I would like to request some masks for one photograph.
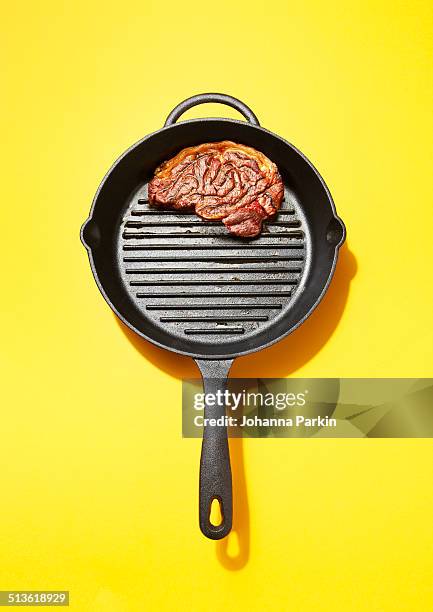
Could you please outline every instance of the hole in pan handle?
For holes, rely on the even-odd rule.
[[[258,119],[252,110],[245,104],[237,98],[225,94],[217,93],[203,93],[190,97],[178,104],[168,116],[166,121],[164,127],[170,126],[174,124],[184,112],[197,105],[207,103],[219,103],[227,105],[239,111],[247,120],[249,122],[255,125],[260,126]]]
[[[215,419],[218,425],[204,425],[200,465],[199,488],[199,518],[200,528],[203,534],[210,539],[217,540],[229,535],[232,525],[232,482],[229,449],[227,435],[227,429],[224,423],[224,418],[226,414],[225,405],[217,405],[222,402],[205,401],[208,394],[217,395],[218,391],[225,392],[228,374],[233,360],[218,360],[197,359],[196,362],[201,372],[203,378],[205,398],[204,419]],[[217,526],[210,521],[212,504],[215,499],[219,501],[222,521]]]

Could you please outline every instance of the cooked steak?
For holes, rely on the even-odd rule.
[[[184,149],[174,157],[159,166],[149,184],[148,195],[150,204],[171,207],[177,210],[195,209],[196,213],[205,219],[221,219],[231,233],[241,237],[254,237],[260,233],[263,220],[276,214],[283,198],[284,188],[282,180],[276,165],[263,154],[253,148],[227,141],[208,143]]]

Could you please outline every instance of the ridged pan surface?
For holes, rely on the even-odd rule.
[[[278,215],[264,224],[261,236],[250,240],[231,236],[220,221],[211,222],[203,220],[194,214],[148,206],[146,182],[130,198],[118,232],[118,264],[124,288],[139,311],[155,325],[182,339],[188,336],[190,341],[214,345],[239,336],[245,341],[285,314],[303,281],[308,262],[309,236],[302,212],[293,193],[286,187],[284,200]]]

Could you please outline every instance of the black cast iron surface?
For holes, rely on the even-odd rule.
[[[111,308],[137,334],[160,346],[195,358],[205,380],[205,390],[224,387],[233,358],[266,347],[287,335],[307,317],[321,299],[331,279],[345,232],[325,183],[313,166],[297,149],[276,135],[260,127],[254,113],[237,99],[221,94],[203,94],[184,101],[169,116],[164,128],[142,139],[120,157],[103,180],[94,199],[90,216],[82,228],[82,239],[87,249],[95,280]],[[230,140],[257,148],[277,164],[285,185],[284,201],[276,217],[265,222],[262,234],[255,239],[243,239],[230,235],[221,222],[204,221],[194,214],[148,207],[147,185],[157,166],[186,147],[220,140]],[[225,427],[209,427],[204,430],[200,478],[200,525],[204,534],[213,539],[224,537],[230,531],[232,511],[230,463]],[[215,101],[225,103],[238,109],[250,122],[211,118],[174,123],[183,112],[196,104]],[[223,510],[223,523],[214,527],[209,520],[210,503],[217,498]],[[220,417],[221,410],[207,405],[204,417]]]

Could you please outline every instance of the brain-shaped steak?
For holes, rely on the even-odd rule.
[[[197,214],[206,219],[221,219],[231,233],[244,237],[253,237],[260,233],[263,220],[276,214],[283,198],[284,186],[276,165],[263,154],[250,147],[227,141],[208,143],[184,149],[175,156],[158,167],[153,178],[150,182],[148,192],[150,204],[171,207],[178,210],[194,209]]]

